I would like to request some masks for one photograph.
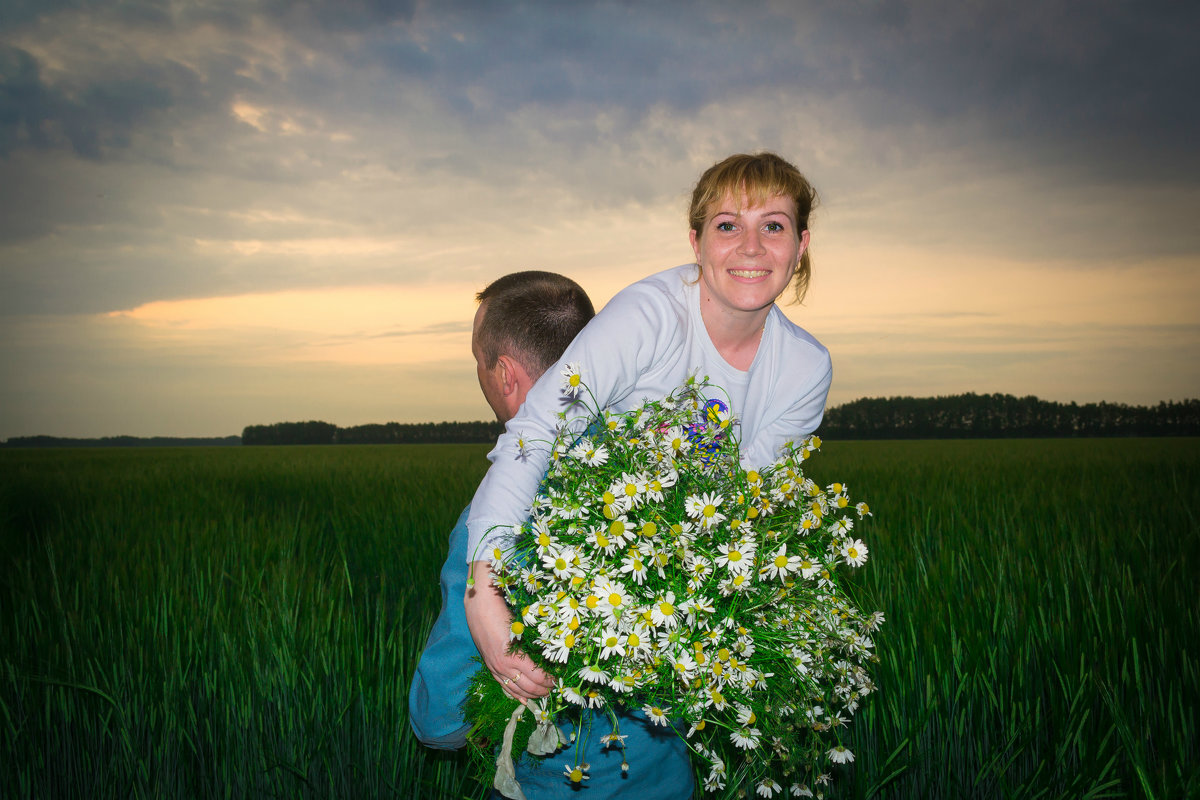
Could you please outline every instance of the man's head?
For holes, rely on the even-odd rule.
[[[582,288],[572,280],[558,274],[540,271],[526,271],[507,275],[496,280],[476,295],[480,305],[473,324],[472,351],[476,359],[479,382],[488,403],[501,421],[506,421],[515,415],[529,389],[546,370],[557,361],[567,346],[594,315],[592,303]]]

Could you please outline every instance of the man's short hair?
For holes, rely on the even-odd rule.
[[[567,346],[595,314],[593,306],[586,292],[573,280],[555,273],[540,271],[523,271],[500,277],[477,294],[476,299],[487,307],[476,335],[485,366],[490,369],[495,366],[500,355],[510,355],[519,361],[535,380],[560,358]]]

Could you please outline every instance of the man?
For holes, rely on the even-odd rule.
[[[497,280],[477,295],[479,306],[473,323],[472,344],[481,390],[500,422],[514,417],[534,383],[552,365],[595,312],[585,292],[574,281],[553,273],[533,271],[510,274]],[[463,608],[468,566],[466,523],[469,507],[462,514],[450,536],[449,552],[440,577],[443,606],[418,664],[409,693],[409,721],[414,732],[422,743],[441,750],[463,748],[469,726],[463,719],[461,707],[472,675],[480,667]],[[674,733],[647,724],[643,716],[621,715],[621,734],[626,736],[624,752],[618,747],[602,748],[599,738],[610,730],[603,716],[593,719],[593,733],[586,738],[582,759],[591,765],[585,796],[597,800],[608,797],[665,798],[683,800],[692,796],[693,782],[686,748]],[[578,797],[561,770],[564,756],[548,756],[542,769],[518,765],[517,777],[528,800]],[[628,758],[629,772],[621,770],[622,758]],[[573,760],[574,751],[563,751]]]

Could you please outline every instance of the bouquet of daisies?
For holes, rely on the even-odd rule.
[[[873,686],[865,665],[874,658],[872,635],[883,621],[882,612],[863,613],[849,601],[838,579],[842,569],[863,566],[869,551],[854,529],[870,512],[865,502],[852,503],[844,484],[821,487],[805,476],[801,466],[821,445],[817,436],[787,445],[777,460],[763,469],[746,471],[740,464],[735,422],[713,386],[693,379],[664,398],[619,415],[598,409],[583,434],[564,417],[530,520],[519,530],[512,549],[491,554],[494,579],[513,611],[511,642],[559,680],[550,696],[525,708],[504,695],[486,670],[480,671],[466,709],[480,741],[505,744],[497,761],[496,787],[517,797],[510,752],[551,755],[572,741],[561,731],[588,713],[608,715],[614,730],[604,740],[621,747],[618,711],[640,711],[650,723],[674,728],[686,741],[705,791],[752,791],[763,797],[814,796],[829,779],[828,764],[853,761],[853,754],[839,743],[839,734]],[[567,751],[563,780],[584,782],[589,767]],[[581,397],[587,390],[576,369],[568,367],[563,386]]]

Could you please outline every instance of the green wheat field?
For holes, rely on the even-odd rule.
[[[0,451],[0,798],[477,798],[465,756],[422,749],[407,728],[406,692],[417,657],[441,602],[436,582],[449,529],[485,470],[485,446],[430,445]],[[1200,442],[1196,438],[1002,441],[828,442],[809,470],[820,483],[841,480],[876,513],[861,529],[872,558],[856,579],[861,606],[885,610],[887,622],[878,635],[878,688],[851,723],[849,744],[858,760],[836,775],[830,796],[857,798],[1200,798],[1200,581]]]

